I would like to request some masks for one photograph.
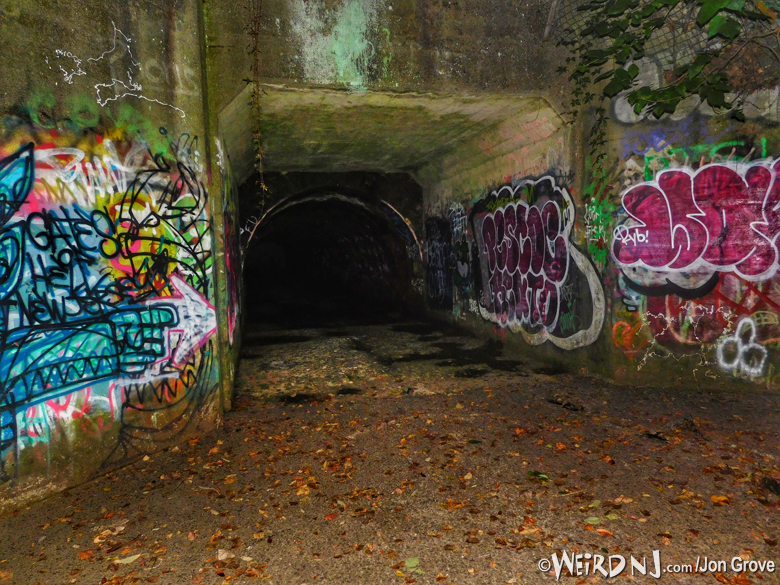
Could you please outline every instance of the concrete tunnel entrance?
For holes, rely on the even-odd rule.
[[[421,188],[405,174],[358,173],[336,174],[303,173],[292,176],[270,173],[265,177],[271,196],[280,201],[268,208],[259,220],[246,244],[243,269],[245,305],[245,321],[251,328],[261,323],[292,327],[302,327],[350,322],[371,322],[416,312],[421,308],[421,294],[414,287],[415,273],[420,274],[422,257],[416,233],[396,208],[383,198],[403,199],[404,205],[419,209],[422,201]],[[246,216],[254,210],[247,203],[242,210],[241,225],[253,222]],[[288,191],[300,189],[302,185],[314,185],[288,196]],[[249,191],[254,183],[250,178]]]
[[[456,260],[468,269],[458,293],[462,298],[455,304],[449,275],[460,242],[444,241],[464,233],[467,219],[456,200],[483,195],[516,175],[539,175],[561,164],[567,144],[565,123],[544,99],[529,96],[404,94],[305,89],[265,85],[258,112],[250,109],[250,87],[234,99],[219,116],[220,135],[238,188],[238,203],[244,261],[242,275],[245,297],[244,322],[287,322],[293,325],[315,324],[314,319],[337,314],[368,319],[381,315],[448,310],[465,305],[478,291],[468,252]],[[266,193],[259,190],[256,145],[261,144]],[[456,222],[444,230],[429,230],[427,225],[441,217]],[[246,238],[256,225],[251,242]]]

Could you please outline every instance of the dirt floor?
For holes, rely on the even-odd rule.
[[[425,322],[389,325],[255,332],[246,338],[235,407],[221,428],[0,520],[0,583],[55,585],[112,583],[211,584],[263,581],[280,585],[433,583],[464,584],[555,583],[555,565],[543,572],[553,555],[585,555],[561,581],[581,584],[608,580],[590,563],[613,554],[600,568],[618,573],[620,557],[628,563],[617,582],[631,579],[631,558],[647,561],[647,573],[655,573],[655,550],[664,572],[658,580],[634,570],[633,582],[704,583],[780,583],[780,568],[770,572],[767,561],[778,563],[780,481],[780,397],[629,388],[533,367],[530,363],[502,358],[500,347]]]

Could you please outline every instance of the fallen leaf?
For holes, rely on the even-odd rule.
[[[332,520],[338,517],[339,514],[337,513],[332,513],[325,516],[325,520]]]
[[[136,560],[141,556],[141,554],[137,554],[129,557],[121,558],[123,559],[118,559],[114,562],[121,564],[127,564],[131,563]]]
[[[602,536],[612,537],[613,533],[610,531],[606,529],[602,528],[598,528],[597,530],[596,528],[596,532]]]
[[[729,497],[718,495],[712,495],[710,498],[712,502],[716,504],[716,505],[720,505],[729,504],[730,502],[728,498]]]
[[[194,532],[190,531],[188,533],[188,540],[193,542],[196,536]]]
[[[446,577],[441,573],[440,573],[435,577],[436,581],[445,581],[446,579]]]
[[[589,524],[594,525],[600,524],[601,520],[597,517],[590,517],[586,519],[585,518],[585,523]]]
[[[419,565],[419,558],[415,557],[410,557],[412,558],[407,558],[405,561],[405,566],[408,568],[413,568]]]
[[[0,580],[5,581],[11,580],[13,577],[13,573],[6,571],[4,571],[0,570]]]
[[[263,539],[265,536],[264,532],[257,532],[253,534],[253,536],[254,538],[260,540],[258,539]]]
[[[91,560],[94,555],[94,550],[90,549],[88,550],[82,551],[78,553],[78,558],[85,561]]]
[[[217,554],[217,560],[220,561],[224,561],[235,558],[235,554],[228,550],[224,549],[218,549]]]

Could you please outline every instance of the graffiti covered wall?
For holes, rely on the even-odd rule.
[[[5,479],[19,474],[22,460],[40,457],[48,464],[57,452],[57,444],[108,432],[116,435],[116,444],[103,463],[119,462],[132,450],[145,451],[163,426],[166,440],[183,430],[195,409],[207,401],[213,385],[211,337],[217,325],[211,298],[211,237],[207,209],[209,193],[199,177],[202,171],[197,151],[197,139],[186,135],[170,140],[168,153],[152,155],[144,143],[113,133],[113,139],[98,133],[75,141],[47,130],[20,124],[9,131],[8,121],[0,150],[0,247],[4,250],[0,276],[1,341],[0,346],[0,419],[2,423],[0,473]]]
[[[614,311],[613,343],[630,360],[629,370],[653,369],[670,360],[699,377],[724,376],[772,385],[775,367],[772,359],[780,330],[780,296],[777,291],[778,241],[778,162],[768,155],[768,137],[732,137],[722,131],[713,139],[703,121],[696,122],[706,131],[686,138],[676,135],[678,141],[658,144],[637,154],[634,150],[625,151],[623,178],[614,220],[610,256],[619,284]],[[770,134],[751,123],[738,128],[743,131]],[[657,124],[656,134],[661,135],[669,122]],[[679,126],[692,126],[691,120],[682,120]]]
[[[588,250],[580,212],[572,190],[567,131],[558,115],[547,105],[539,103],[531,119],[512,118],[453,153],[438,169],[427,169],[431,176],[423,175],[429,200],[425,217],[428,307],[449,313],[455,319],[489,327],[504,340],[516,338],[529,345],[540,346],[540,350],[567,351],[593,345],[602,332],[606,314],[606,300],[600,273]]]
[[[197,11],[187,3],[177,15],[160,16],[154,27],[142,25],[155,14],[145,14],[140,25],[128,25],[129,14],[94,15],[97,34],[82,46],[65,33],[49,47],[17,56],[42,74],[33,92],[18,94],[14,103],[3,102],[0,140],[0,508],[32,499],[181,440],[194,430],[215,424],[219,417],[219,349],[216,344],[217,318],[208,148],[199,86],[170,91],[141,84],[151,54],[165,60],[171,57],[143,44],[167,17],[168,49],[180,38],[198,34],[185,31]],[[71,30],[51,15],[40,15],[57,30]]]
[[[426,237],[428,306],[485,332],[517,347],[538,346],[542,357],[552,357],[574,369],[583,367],[603,375],[640,383],[679,384],[719,382],[776,385],[780,327],[780,249],[780,162],[771,155],[780,151],[780,139],[770,119],[756,114],[746,124],[697,112],[654,120],[638,117],[626,120],[613,112],[604,160],[598,164],[566,144],[565,131],[539,121],[554,115],[540,112],[533,124],[516,121],[477,139],[442,165],[427,184]],[[570,166],[571,154],[580,166]]]

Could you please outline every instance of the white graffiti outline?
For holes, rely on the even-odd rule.
[[[115,52],[118,46],[118,35],[121,35],[125,42],[132,67],[126,70],[127,83],[112,77],[111,83],[96,83],[94,87],[96,94],[96,101],[102,108],[108,103],[128,97],[134,97],[170,108],[180,113],[182,118],[186,117],[184,110],[173,105],[142,94],[143,88],[141,84],[135,80],[133,70],[139,68],[141,63],[135,60],[132,51],[132,39],[121,31],[112,20],[113,32],[113,40],[112,47],[104,52],[98,57],[88,58],[87,62],[98,63]],[[81,59],[70,52],[58,49],[54,51],[58,57],[63,56],[73,59],[78,67],[77,71],[68,73],[61,65],[60,69],[66,82],[72,84],[74,75],[87,75],[81,68]],[[100,92],[105,89],[114,89],[116,95],[112,97],[103,97]]]
[[[69,84],[73,84],[73,76],[79,76],[86,75],[86,72],[81,68],[82,61],[70,52],[58,49],[54,51],[57,58],[64,57],[68,58],[74,61],[76,69],[69,72],[59,63],[58,66],[65,80]],[[48,57],[46,61],[48,65]]]
[[[757,332],[757,326],[753,319],[746,317],[739,322],[733,335],[724,338],[717,348],[716,353],[719,366],[726,371],[741,372],[750,377],[757,377],[762,375],[768,352],[763,346],[756,342]],[[732,358],[728,358],[728,354],[733,354]]]

